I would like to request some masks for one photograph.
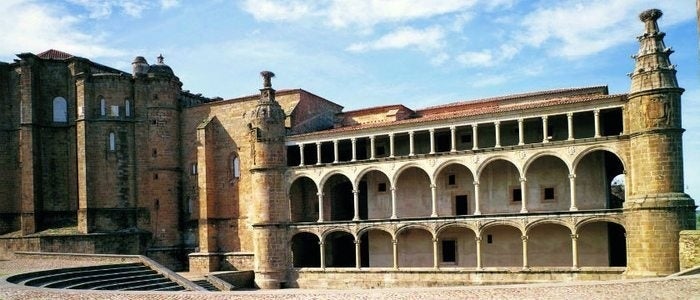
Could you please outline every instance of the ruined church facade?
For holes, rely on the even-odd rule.
[[[0,64],[0,181],[0,255],[9,256],[15,251],[145,254],[172,268],[201,272],[228,270],[254,270],[256,284],[262,288],[336,286],[390,286],[617,278],[666,275],[678,271],[678,233],[694,227],[694,201],[683,192],[681,97],[670,55],[657,24],[662,12],[651,9],[639,15],[645,26],[632,73],[629,94],[609,94],[606,86],[561,89],[458,102],[414,110],[399,104],[344,111],[342,106],[301,89],[275,91],[272,72],[262,72],[263,84],[257,95],[232,99],[208,98],[181,89],[182,83],[161,56],[151,65],[142,57],[134,58],[131,75],[54,49],[39,54],[23,53],[13,62]]]

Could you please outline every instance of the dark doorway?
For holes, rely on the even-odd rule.
[[[456,196],[455,197],[455,215],[467,215],[468,213],[468,199],[467,195],[458,195]]]

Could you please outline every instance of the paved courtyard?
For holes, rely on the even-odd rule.
[[[216,292],[122,292],[63,290],[19,286],[6,282],[5,278],[14,274],[56,268],[84,266],[95,263],[88,261],[74,261],[62,259],[17,259],[0,261],[0,299],[61,299],[65,300],[78,299],[700,299],[700,275],[668,278],[598,282],[579,282],[493,286],[476,286],[429,288],[403,288],[360,290],[323,290],[291,289],[266,291]]]

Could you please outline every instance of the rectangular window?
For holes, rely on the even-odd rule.
[[[158,180],[159,176],[158,177],[158,173],[154,173],[153,175],[153,179],[156,180]]]
[[[456,196],[455,197],[455,215],[467,215],[468,213],[468,199],[467,195],[458,195]]]
[[[543,191],[543,200],[546,201],[554,201],[555,199],[555,192],[554,188],[550,188],[544,188]]]
[[[158,154],[157,149],[153,148],[152,151],[152,157],[157,157]]]
[[[493,242],[493,236],[490,234],[488,234],[487,237],[487,242],[488,244],[492,244]]]
[[[378,186],[377,191],[380,192],[386,192],[387,188],[387,187],[386,183],[379,183]]]
[[[511,193],[512,201],[515,202],[521,202],[522,200],[522,190],[519,188],[512,188]]]
[[[454,174],[449,174],[447,177],[448,180],[447,185],[450,186],[455,186],[456,184],[456,175]]]
[[[442,243],[442,262],[445,263],[456,263],[457,257],[457,245],[455,240],[443,240]]]
[[[198,167],[197,163],[192,163],[191,166],[191,174],[193,175],[197,175],[198,173]]]

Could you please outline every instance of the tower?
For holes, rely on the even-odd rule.
[[[681,111],[681,95],[684,90],[678,86],[675,67],[670,63],[669,56],[673,51],[665,46],[663,40],[665,34],[659,31],[657,20],[663,15],[659,9],[651,9],[640,13],[640,19],[645,25],[645,31],[638,39],[640,43],[639,52],[633,56],[636,65],[631,75],[631,87],[626,108],[628,114],[630,141],[629,192],[624,206],[627,234],[627,275],[632,277],[645,276],[659,276],[677,272],[679,268],[678,253],[679,231],[694,228],[694,202],[683,190],[682,142]]]
[[[251,143],[253,145],[251,175],[252,179],[251,190],[252,194],[251,221],[253,225],[253,242],[255,255],[254,260],[255,281],[259,288],[279,288],[285,276],[284,272],[287,266],[287,241],[285,229],[278,225],[288,222],[288,204],[286,200],[284,186],[284,172],[286,165],[284,111],[275,99],[275,91],[271,85],[272,72],[261,71],[264,83],[257,105],[250,114],[249,124]]]

